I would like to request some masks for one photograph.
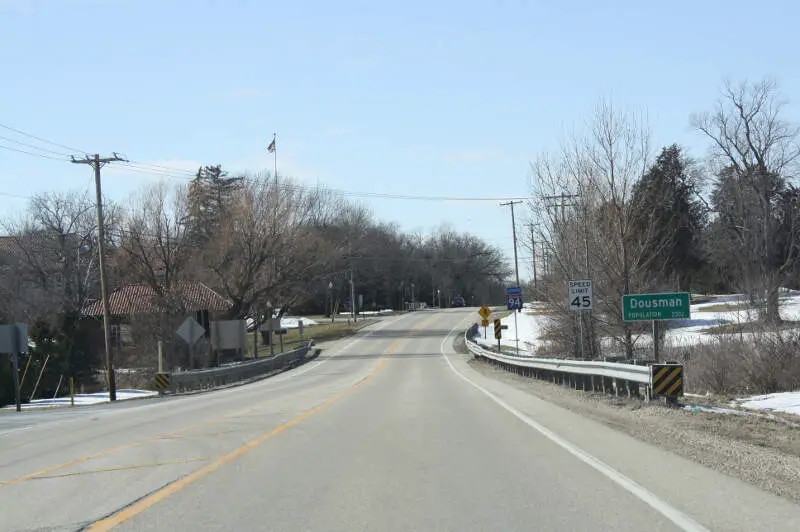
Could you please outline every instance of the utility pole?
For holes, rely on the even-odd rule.
[[[530,234],[531,240],[532,260],[534,287],[534,292],[536,297],[538,297],[538,287],[536,255],[536,242],[533,222],[530,222]]]
[[[578,206],[569,200],[583,199],[581,194],[566,194],[563,190],[561,194],[552,196],[546,196],[542,198],[552,203],[547,206],[561,209],[561,223],[565,224],[565,208]],[[588,229],[588,217],[585,202],[583,202],[583,221],[585,262],[586,279],[590,278],[590,265],[589,252]],[[593,323],[591,311],[589,311],[588,335],[590,339],[589,349],[592,356],[594,356],[594,340]],[[578,325],[580,338],[581,354],[583,358],[584,354],[583,311],[581,311],[576,317],[579,321]]]
[[[355,268],[351,267],[350,272],[351,299],[351,309],[353,318],[353,322],[355,323],[357,322],[356,311],[355,289],[354,280],[354,269]]]
[[[516,285],[519,286],[519,270],[518,263],[517,244],[516,231],[514,209],[514,205],[523,203],[523,200],[516,201],[512,201],[514,200],[504,203],[500,203],[501,206],[511,206],[512,225],[512,229],[514,248],[515,269],[516,277]]]
[[[512,200],[505,203],[500,203],[501,206],[511,206],[512,229],[514,249],[515,272],[516,282],[516,286],[520,287],[517,244],[515,218],[514,211],[514,205],[523,203],[523,200],[515,201]],[[519,345],[518,322],[517,313],[522,311],[520,309],[514,311],[516,352],[519,354]]]
[[[101,169],[106,163],[121,161],[128,162],[123,158],[119,157],[116,152],[110,157],[101,158],[98,153],[92,156],[86,155],[83,159],[71,158],[71,162],[77,164],[88,164],[94,169],[96,192],[96,207],[98,230],[98,262],[100,274],[100,284],[103,313],[104,344],[105,350],[107,379],[109,390],[109,401],[116,401],[116,384],[113,363],[113,356],[110,344],[110,315],[105,268],[105,248],[104,244],[105,232],[102,202],[101,181]]]

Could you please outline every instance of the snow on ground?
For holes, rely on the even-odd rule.
[[[317,321],[309,318],[303,317],[283,316],[281,319],[281,327],[288,329],[294,329],[299,328],[299,320],[303,320],[304,327],[314,326],[320,324]],[[248,331],[252,331],[253,319],[251,318],[247,318],[246,321]]]
[[[62,407],[70,407],[70,397],[63,397],[44,399],[38,399],[22,405],[22,409],[32,409]],[[75,394],[74,399],[75,406],[82,406],[109,402],[109,392],[99,392],[91,394]],[[117,389],[117,401],[156,396],[158,392],[145,390],[123,389]],[[15,405],[11,405],[3,408],[6,410],[15,409]]]
[[[708,334],[707,330],[716,326],[728,324],[744,324],[758,319],[758,312],[750,307],[744,295],[738,294],[712,296],[710,301],[698,304],[691,305],[691,319],[670,321],[666,337],[667,345],[678,347],[694,345],[710,340],[714,337]],[[781,317],[786,320],[800,320],[800,291],[786,291],[781,296]],[[722,310],[705,310],[715,307],[719,307],[723,305],[729,308]],[[649,344],[653,343],[648,339]]]
[[[320,323],[310,318],[300,317],[295,317],[285,316],[281,318],[281,327],[288,329],[295,329],[299,328],[299,322],[302,320],[304,327],[314,326]]]
[[[708,333],[709,329],[720,325],[745,323],[758,319],[757,312],[749,307],[746,296],[739,294],[715,295],[707,302],[691,305],[691,318],[686,320],[674,320],[669,322],[669,328],[666,333],[666,346],[671,347],[686,347],[713,340],[714,336]],[[540,314],[546,308],[538,303],[524,303],[523,313],[518,313],[520,348],[533,355],[541,343],[539,339],[548,317]],[[781,317],[786,320],[800,320],[800,291],[784,290],[781,296]],[[501,345],[514,347],[516,335],[513,314],[501,320],[503,325],[508,325],[508,330],[504,330]],[[479,327],[480,337],[476,338],[481,344],[497,346],[493,333],[493,325],[490,324],[484,341],[483,328]],[[652,337],[648,334],[643,334],[636,341],[636,347],[642,349],[652,346]],[[601,345],[607,349],[616,347],[612,338],[602,338]],[[476,321],[480,319],[477,315]]]
[[[502,331],[501,346],[516,348],[516,339],[519,338],[520,354],[529,355],[534,353],[539,344],[539,338],[548,318],[540,314],[535,314],[539,307],[533,304],[526,303],[521,313],[517,311],[517,325],[515,329],[515,322],[514,313],[501,319],[501,325],[507,325],[508,329]],[[497,346],[497,341],[494,337],[493,318],[490,317],[490,325],[485,328],[479,325],[478,330],[479,335],[475,339],[479,344],[487,346]]]
[[[391,308],[378,311],[360,311],[357,316],[368,316],[383,315],[390,314],[394,312]],[[346,316],[352,316],[351,312],[340,312],[339,315]]]
[[[800,415],[800,391],[787,392],[764,395],[754,396],[738,400],[739,406],[750,409],[783,412],[793,414]]]

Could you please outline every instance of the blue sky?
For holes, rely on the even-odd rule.
[[[690,113],[710,108],[724,79],[775,77],[789,101],[800,92],[800,73],[795,34],[800,8],[796,2],[762,0],[754,14],[752,2],[707,0],[696,2],[486,0],[425,2],[189,0],[0,0],[0,122],[80,150],[105,154],[116,150],[134,161],[183,168],[219,163],[233,170],[272,169],[272,159],[265,149],[274,131],[278,134],[278,170],[306,182],[352,191],[444,196],[525,196],[528,192],[529,160],[541,151],[555,148],[566,131],[583,123],[600,97],[611,98],[617,106],[646,109],[656,145],[680,142],[697,158],[705,154],[706,142],[688,127]],[[427,230],[443,223],[480,235],[512,255],[510,213],[496,202],[368,201],[377,216],[411,230]],[[91,189],[90,168],[0,149],[0,193],[24,196],[52,189]],[[104,191],[121,202],[142,184],[159,178],[110,168],[104,174]],[[0,195],[0,212],[13,213],[25,207],[25,199]],[[62,151],[0,129],[0,135]],[[28,149],[1,138],[0,146]],[[788,118],[798,118],[797,106],[790,106]]]

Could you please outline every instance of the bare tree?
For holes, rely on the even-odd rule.
[[[581,338],[576,329],[581,328],[593,353],[595,348],[595,332],[616,339],[628,357],[632,357],[636,340],[632,326],[622,320],[621,295],[657,285],[659,281],[646,275],[655,250],[664,245],[656,231],[642,233],[642,219],[632,200],[634,186],[645,173],[651,161],[648,129],[641,115],[617,112],[608,102],[600,102],[584,136],[574,136],[562,146],[560,154],[556,157],[544,155],[532,163],[533,174],[532,187],[533,195],[539,199],[533,203],[533,217],[539,221],[538,240],[545,242],[550,259],[547,298],[553,310],[560,315],[560,328],[568,327],[564,337]],[[595,282],[595,309],[590,323],[579,322],[566,308],[565,300],[567,280],[590,275]],[[546,197],[555,198],[555,203],[544,201]],[[580,348],[575,342],[573,349]]]
[[[221,222],[217,232],[202,252],[202,263],[210,283],[233,302],[231,317],[242,318],[249,316],[262,319],[268,300],[276,306],[280,305],[285,309],[304,293],[310,280],[320,273],[323,264],[331,259],[331,250],[328,242],[316,230],[317,225],[329,221],[325,195],[307,191],[286,182],[277,190],[271,180],[255,178],[244,181],[241,189],[229,208],[229,216]]]
[[[185,186],[170,186],[164,181],[145,187],[131,204],[119,233],[119,251],[114,265],[119,281],[145,284],[157,294],[165,308],[179,307],[182,299],[176,292],[180,282],[190,276],[192,272],[194,250],[189,234],[187,193]]]
[[[6,221],[5,228],[8,233],[6,251],[9,256],[3,288],[11,296],[6,300],[16,308],[16,314],[29,323],[41,318],[51,322],[60,314],[80,311],[88,299],[97,293],[97,250],[95,206],[89,195],[72,192],[61,193],[49,192],[34,196],[21,219]],[[118,206],[106,199],[106,209],[110,216],[106,219],[107,233],[113,229],[118,220]]]
[[[757,83],[743,82],[738,84],[726,83],[719,100],[712,111],[692,116],[692,125],[712,141],[711,153],[712,161],[718,165],[718,175],[727,175],[735,184],[738,208],[747,210],[739,220],[729,225],[742,247],[734,252],[740,259],[740,266],[748,279],[744,286],[762,309],[762,319],[774,324],[780,321],[779,300],[779,288],[793,267],[798,251],[795,237],[791,245],[778,249],[780,225],[778,213],[781,183],[794,179],[800,157],[800,128],[785,121],[782,117],[785,105],[779,98],[775,81],[765,80]],[[792,237],[796,232],[797,223],[792,223]]]

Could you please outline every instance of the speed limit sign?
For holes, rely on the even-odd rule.
[[[568,306],[571,311],[577,311],[592,310],[593,306],[593,289],[591,280],[570,280],[568,286]]]

